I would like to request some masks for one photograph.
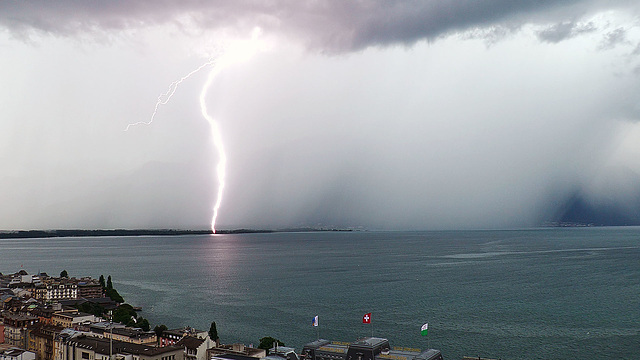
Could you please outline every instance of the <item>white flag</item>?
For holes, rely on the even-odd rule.
[[[425,323],[421,328],[421,335],[426,336],[428,332],[428,323]]]

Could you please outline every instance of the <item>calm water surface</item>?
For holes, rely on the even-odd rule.
[[[216,320],[222,341],[257,344],[260,337],[273,336],[298,349],[305,343],[317,339],[316,329],[311,327],[312,316],[320,315],[319,337],[349,342],[363,336],[387,337],[393,346],[441,349],[446,359],[459,359],[464,355],[511,359],[640,359],[640,228],[573,228],[502,231],[281,233],[201,236],[73,238],[0,240],[0,272],[11,273],[23,267],[31,273],[43,271],[55,276],[65,268],[71,276],[112,274],[114,285],[128,302],[144,307],[142,314],[154,325],[165,324],[171,328],[188,325],[205,330]],[[372,312],[372,326],[361,324],[362,314]],[[420,325],[429,322],[429,337],[420,337]]]

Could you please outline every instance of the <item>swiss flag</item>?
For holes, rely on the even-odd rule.
[[[362,321],[364,322],[362,323],[371,323],[371,313],[366,313],[363,317]]]

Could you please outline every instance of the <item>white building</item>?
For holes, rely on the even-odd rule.
[[[3,350],[0,349],[0,360],[35,360],[37,355],[33,352],[22,349],[16,347],[13,347]]]
[[[46,292],[44,293],[43,300],[48,301],[52,301],[70,299],[76,299],[78,291],[77,284],[69,282],[61,282],[59,283],[48,283],[46,286]]]

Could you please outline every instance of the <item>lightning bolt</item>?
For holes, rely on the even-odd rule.
[[[149,121],[140,121],[135,123],[131,123],[127,125],[124,131],[128,131],[132,127],[140,125],[151,125],[157,113],[160,106],[168,103],[175,93],[178,87],[181,83],[200,71],[207,66],[211,66],[215,64],[215,59],[209,59],[208,61],[202,64],[197,68],[185,75],[181,78],[171,83],[167,91],[159,95],[152,114]]]
[[[207,113],[206,99],[206,95],[209,88],[215,77],[225,68],[229,65],[246,61],[254,55],[259,49],[261,44],[258,40],[262,32],[261,28],[255,27],[252,32],[250,41],[239,41],[228,47],[220,59],[219,64],[211,70],[206,82],[203,86],[200,96],[200,103],[202,115],[210,124],[212,133],[213,145],[219,156],[219,160],[216,168],[216,172],[218,180],[218,189],[216,201],[213,207],[213,214],[211,224],[212,233],[216,233],[215,226],[221,203],[225,186],[227,158],[219,128],[219,123]]]
[[[226,169],[227,159],[225,150],[222,139],[219,123],[207,111],[206,99],[207,93],[214,79],[225,67],[235,63],[244,61],[251,57],[257,50],[257,39],[261,32],[260,28],[254,28],[250,42],[237,42],[234,47],[230,47],[218,60],[212,58],[178,80],[171,83],[167,91],[159,95],[152,114],[149,121],[144,121],[128,124],[124,131],[128,131],[131,127],[139,125],[151,125],[161,105],[166,105],[175,93],[178,87],[181,83],[208,66],[213,66],[200,92],[199,101],[202,115],[210,124],[213,143],[213,149],[218,155],[218,162],[215,168],[215,172],[214,176],[217,176],[218,184],[216,201],[213,205],[213,214],[211,222],[211,229],[214,234],[216,233],[216,222],[221,204],[226,181]]]
[[[214,147],[219,156],[216,171],[218,182],[218,187],[216,200],[213,206],[213,214],[211,222],[211,229],[214,234],[216,233],[215,226],[222,200],[223,192],[225,187],[226,171],[226,167],[227,159],[218,122],[208,114],[206,102],[206,96],[209,88],[214,79],[220,72],[222,69],[221,67],[212,69],[201,91],[199,98],[202,116],[210,123],[213,142]]]

